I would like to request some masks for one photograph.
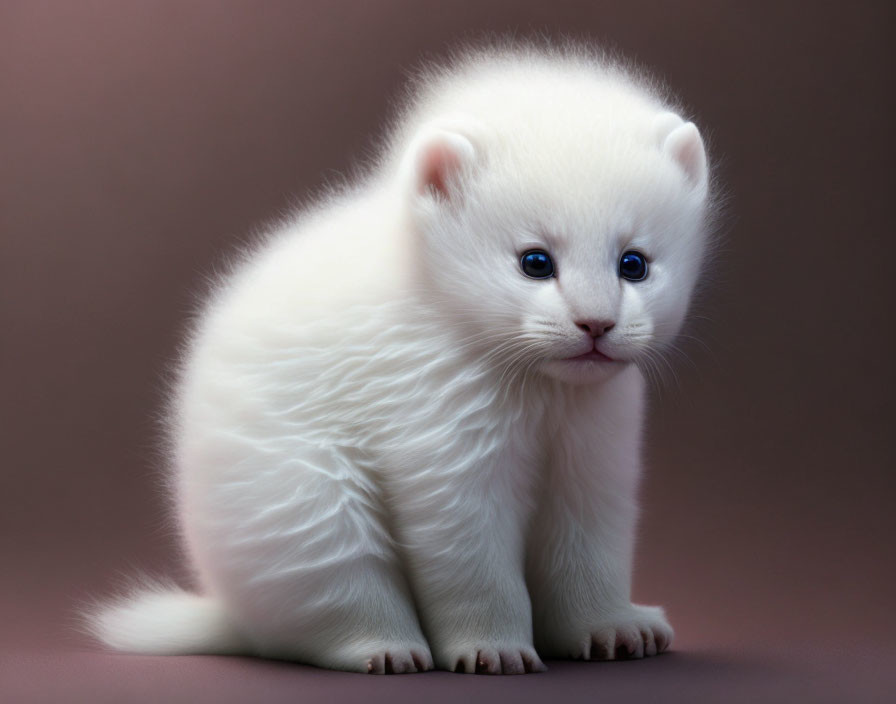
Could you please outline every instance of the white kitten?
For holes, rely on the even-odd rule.
[[[629,602],[645,387],[639,366],[669,343],[682,323],[702,260],[709,201],[707,162],[700,134],[639,80],[584,51],[521,49],[474,53],[425,76],[367,181],[281,228],[218,288],[190,342],[172,412],[173,479],[182,530],[201,586],[201,596],[161,586],[139,592],[91,614],[92,632],[112,648],[149,653],[249,653],[362,672],[411,672],[435,667],[469,672],[520,673],[545,669],[539,657],[596,658],[652,655],[668,647],[673,633],[660,609]]]

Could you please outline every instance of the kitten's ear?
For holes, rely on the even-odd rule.
[[[685,122],[678,116],[673,113],[664,113],[657,118],[657,130],[661,140],[662,150],[681,167],[693,187],[701,190],[706,187],[708,174],[706,153],[702,139],[696,126],[691,122]]]
[[[440,122],[426,125],[415,136],[408,151],[404,166],[405,174],[405,182],[409,183],[414,196],[434,197],[447,201],[456,200],[460,195],[461,178],[473,166],[477,153],[469,133],[474,131],[471,126],[460,122]]]

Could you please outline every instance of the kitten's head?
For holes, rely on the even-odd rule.
[[[628,363],[648,360],[674,338],[682,324],[703,258],[708,186],[707,158],[698,129],[673,113],[620,103],[618,111],[588,125],[587,117],[554,110],[483,120],[466,115],[428,121],[417,133],[406,153],[404,172],[418,244],[419,274],[446,324],[456,326],[465,342],[499,364],[513,365],[568,382],[589,383],[604,380]]]

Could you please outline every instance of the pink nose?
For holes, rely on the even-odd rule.
[[[614,327],[615,321],[588,319],[586,320],[582,320],[575,323],[578,327],[587,333],[593,338],[596,338],[602,336]]]

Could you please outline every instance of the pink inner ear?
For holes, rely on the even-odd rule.
[[[698,130],[693,123],[688,122],[681,125],[673,130],[665,140],[665,150],[683,169],[691,182],[695,186],[703,184],[706,178],[706,157],[703,143]]]
[[[430,190],[444,198],[449,198],[448,184],[452,174],[457,172],[460,167],[460,157],[450,145],[440,141],[436,141],[428,146],[421,155],[420,164],[420,193]]]

